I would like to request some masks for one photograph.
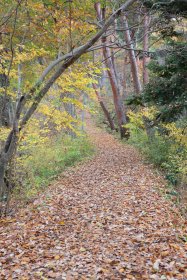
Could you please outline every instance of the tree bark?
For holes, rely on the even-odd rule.
[[[125,127],[123,126],[127,123],[126,118],[124,107],[120,94],[118,83],[114,66],[112,59],[112,56],[110,50],[106,45],[106,37],[104,34],[101,38],[101,41],[103,45],[102,51],[103,51],[104,62],[107,68],[108,78],[109,76],[110,84],[112,89],[114,105],[117,117],[118,124],[120,132],[121,138],[125,138],[127,136]],[[95,9],[97,14],[97,16],[100,22],[104,23],[105,19],[105,11],[103,8],[101,11],[101,6],[99,2],[98,1],[95,5]]]
[[[116,113],[120,132],[121,138],[125,138],[126,136],[126,130],[124,126],[127,122],[123,103],[121,98],[117,81],[115,74],[114,68],[112,62],[110,50],[111,49],[103,47],[103,53],[105,60],[108,74],[112,90],[114,103]]]
[[[150,19],[147,13],[147,10],[145,9],[144,25],[144,29],[143,46],[143,84],[146,85],[149,81],[149,76],[148,72],[147,65],[149,61],[148,53],[149,49],[149,35],[148,37],[149,25]]]
[[[11,126],[12,122],[11,123],[12,117],[12,113],[13,115],[12,108],[12,102],[10,97],[4,92],[0,93],[0,126],[9,127]],[[3,88],[3,91],[5,91],[7,81],[8,77],[4,74],[0,74],[0,88]]]
[[[108,110],[107,109],[101,97],[99,92],[98,91],[97,87],[95,83],[92,83],[92,85],[94,89],[98,100],[105,116],[108,122],[111,129],[111,130],[115,130],[115,126],[113,121]]]
[[[131,69],[133,81],[134,89],[136,94],[140,94],[141,90],[141,85],[139,77],[138,68],[135,54],[134,49],[134,47],[131,38],[129,30],[129,27],[128,22],[126,16],[124,16],[125,34],[125,38],[126,44],[129,49],[128,54],[129,52],[129,57],[131,65]]]

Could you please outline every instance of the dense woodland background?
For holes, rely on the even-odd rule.
[[[3,0],[0,4],[0,161],[0,193],[1,215],[6,214],[11,196],[20,203],[30,200],[65,168],[84,158],[93,154],[94,148],[87,137],[85,129],[88,116],[96,120],[97,125],[104,127],[111,133],[117,135],[125,141],[138,147],[150,161],[163,171],[168,181],[167,194],[176,201],[180,200],[185,212],[187,197],[187,87],[187,51],[186,47],[187,23],[186,18],[187,0],[174,1],[166,0],[129,1],[115,0],[106,1],[78,0],[19,0],[15,1]]]

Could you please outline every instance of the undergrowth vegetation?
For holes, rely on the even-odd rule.
[[[186,125],[184,120],[179,122],[174,122],[166,124],[163,123],[158,125],[151,129],[151,135],[147,132],[144,122],[144,116],[149,117],[150,121],[153,117],[154,108],[150,108],[145,110],[145,109],[135,113],[130,111],[128,115],[130,121],[127,126],[130,131],[130,137],[128,141],[131,145],[132,144],[137,147],[146,157],[146,158],[162,171],[163,171],[168,182],[169,193],[173,195],[178,195],[185,200],[185,191],[187,184],[187,137],[185,131]]]
[[[73,165],[78,162],[88,159],[94,152],[94,149],[89,140],[86,136],[80,136],[76,138],[73,138],[69,136],[63,136],[61,135],[57,137],[52,139],[41,146],[35,146],[31,147],[29,152],[27,151],[26,157],[22,156],[17,158],[13,174],[17,174],[15,180],[14,197],[23,201],[27,201],[32,199],[36,197],[37,193],[46,188],[49,184],[53,180],[58,177],[58,175],[68,167]]]

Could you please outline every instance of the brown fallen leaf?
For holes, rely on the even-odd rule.
[[[162,253],[161,251],[161,256],[164,257],[168,256],[170,253],[169,251],[163,251]]]

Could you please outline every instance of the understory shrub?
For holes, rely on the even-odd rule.
[[[69,136],[61,136],[51,140],[41,146],[37,146],[30,148],[26,155],[22,155],[21,157],[17,158],[15,166],[15,171],[16,177],[14,178],[15,182],[14,196],[17,198],[21,197],[21,200],[29,200],[36,196],[37,193],[43,189],[53,180],[64,170],[68,167],[73,165],[77,162],[90,157],[94,153],[94,149],[89,140],[86,136],[80,136],[76,138],[73,138]]]
[[[187,138],[185,130],[185,124],[183,121],[183,128],[180,123],[161,124],[158,128],[157,126],[152,128],[152,138],[148,137],[144,124],[142,116],[148,116],[151,121],[154,110],[152,107],[149,111],[141,111],[137,113],[130,112],[129,115],[130,122],[127,126],[130,131],[130,137],[128,141],[139,149],[151,162],[162,170],[165,174],[166,179],[173,185],[182,185],[187,187],[187,180],[186,176],[187,172]]]

